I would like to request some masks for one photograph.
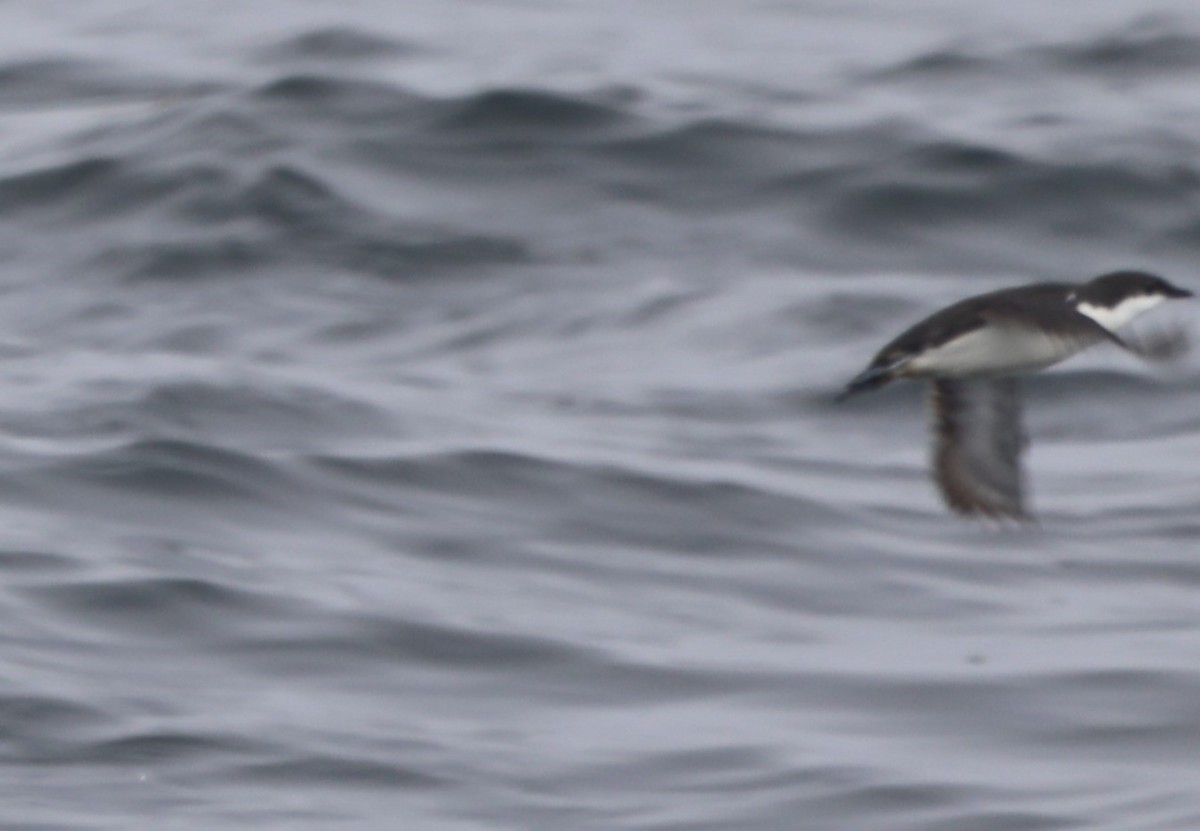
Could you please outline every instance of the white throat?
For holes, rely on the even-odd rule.
[[[1085,302],[1081,302],[1076,305],[1077,311],[1095,321],[1109,331],[1113,331],[1125,325],[1141,314],[1158,305],[1165,299],[1161,294],[1143,294],[1129,297],[1123,300],[1114,307],[1095,305]]]

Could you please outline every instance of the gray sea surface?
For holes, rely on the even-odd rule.
[[[966,524],[947,513],[929,482],[922,389],[900,384],[838,406],[832,396],[893,334],[947,302],[996,287],[1136,266],[1200,291],[1200,11],[1193,2],[971,3],[942,0],[379,0],[158,3],[11,0],[0,8],[0,821],[2,829],[714,831],[1195,831],[1200,820],[1200,357],[1157,368],[1102,346],[1030,381],[1034,526]],[[1182,303],[1146,324],[1195,326],[1197,309]]]

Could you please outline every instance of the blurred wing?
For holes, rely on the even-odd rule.
[[[1112,339],[1121,346],[1144,360],[1159,363],[1165,363],[1179,360],[1189,352],[1191,347],[1191,339],[1187,330],[1179,326],[1166,326],[1138,334],[1125,334],[1119,337],[1114,335]]]
[[[936,379],[931,382],[934,437],[933,464],[935,480],[947,505],[959,514],[1018,519],[1028,518],[1023,503],[1023,481],[1020,459],[1026,440],[1022,425],[1022,407],[1019,381],[1014,377],[982,379]]]

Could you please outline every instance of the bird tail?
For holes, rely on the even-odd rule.
[[[897,377],[897,370],[909,361],[908,357],[885,365],[872,365],[851,380],[845,387],[835,400],[840,403],[855,394],[876,389],[885,385]]]

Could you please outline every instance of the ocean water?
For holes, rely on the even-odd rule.
[[[1200,821],[1200,358],[1159,369],[1101,347],[1030,381],[1028,391],[1035,526],[1002,529],[963,522],[946,513],[927,479],[925,413],[917,384],[834,405],[837,388],[902,327],[960,296],[1021,282],[1138,266],[1200,291],[1200,13],[1192,2],[1005,3],[680,0],[438,0],[160,4],[14,0],[0,10],[0,795],[3,829],[240,829],[905,831],[1196,830]],[[1193,327],[1197,310],[1182,304],[1153,316]]]

